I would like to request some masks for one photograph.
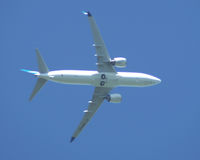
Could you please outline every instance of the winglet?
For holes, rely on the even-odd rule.
[[[91,17],[92,16],[90,12],[89,11],[85,12],[87,11],[82,11],[83,14],[89,16],[87,17]]]
[[[71,137],[70,143],[71,142],[72,143],[76,137]]]

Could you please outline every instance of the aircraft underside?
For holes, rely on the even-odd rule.
[[[116,72],[115,67],[122,68],[126,67],[127,59],[122,57],[118,57],[111,59],[109,55],[108,51],[99,31],[95,21],[93,17],[90,12],[82,12],[89,17],[88,18],[92,32],[93,37],[94,41],[94,47],[96,52],[95,56],[97,57],[97,71],[70,70],[65,70],[49,71],[49,70],[41,55],[38,49],[36,49],[36,54],[38,63],[38,67],[39,71],[32,71],[24,69],[21,70],[35,75],[38,79],[29,99],[31,101],[38,92],[43,85],[49,80],[50,81],[67,84],[90,85],[95,86],[93,95],[91,99],[88,103],[88,108],[84,111],[84,115],[82,119],[77,128],[73,134],[70,141],[72,142],[80,133],[96,112],[104,100],[114,103],[120,103],[122,99],[121,95],[117,93],[113,94],[114,93],[110,94],[110,91],[115,87],[121,86],[132,87],[143,87],[155,85],[161,82],[161,80],[153,76],[146,74],[142,73],[130,72]]]
[[[153,76],[142,73],[127,72],[107,73],[106,72],[100,73],[96,71],[88,71],[66,70],[63,70],[59,71],[52,71],[47,74],[38,75],[39,78],[44,78],[44,79],[60,83],[69,84],[89,85],[91,85],[97,87],[115,87],[119,86],[136,87],[142,87],[154,85],[158,83],[160,83],[160,79],[157,78]]]

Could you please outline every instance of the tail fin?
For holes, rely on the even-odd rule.
[[[25,70],[27,69],[22,69],[20,70],[26,72],[31,73],[37,76],[41,74],[39,73],[48,73],[48,71],[49,71],[47,66],[42,57],[40,54],[38,49],[36,49],[36,53],[38,65],[39,72],[35,71]],[[38,92],[41,88],[47,81],[46,79],[38,78],[38,79],[34,88],[29,99],[30,102],[33,98]]]

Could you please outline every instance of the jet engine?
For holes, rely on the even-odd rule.
[[[108,102],[115,103],[120,103],[122,99],[122,96],[119,94],[111,94],[106,97],[106,98]]]
[[[126,67],[127,60],[126,59],[126,58],[121,57],[118,57],[114,58],[112,61],[111,59],[111,64],[119,68],[123,68]]]

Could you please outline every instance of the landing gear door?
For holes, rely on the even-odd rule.
[[[97,73],[99,74],[95,75],[94,80],[94,85],[98,87],[112,87],[116,86],[118,81],[115,73],[110,73],[106,72],[108,73]]]

